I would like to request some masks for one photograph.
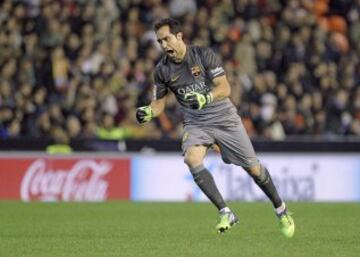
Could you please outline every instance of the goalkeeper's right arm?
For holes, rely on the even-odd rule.
[[[137,120],[140,124],[143,123],[151,121],[153,118],[158,116],[164,111],[166,102],[166,97],[164,97],[162,98],[157,100],[153,100],[150,105],[137,108],[136,113],[136,118]]]

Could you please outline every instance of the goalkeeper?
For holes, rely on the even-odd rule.
[[[136,116],[139,123],[146,123],[164,111],[167,93],[170,89],[175,95],[184,114],[184,132],[182,144],[182,149],[185,157],[184,161],[188,166],[196,183],[202,191],[216,207],[219,212],[220,218],[216,228],[219,232],[224,232],[237,223],[238,218],[226,204],[216,185],[212,176],[202,163],[209,148],[216,144],[220,149],[222,158],[225,163],[241,166],[268,197],[272,203],[279,222],[282,233],[287,237],[292,237],[295,229],[295,224],[287,209],[285,204],[280,198],[267,169],[258,161],[252,145],[235,107],[229,99],[231,89],[221,63],[219,59],[210,48],[185,45],[179,21],[170,18],[159,21],[155,26],[155,30],[158,41],[165,53],[164,57],[158,62],[154,75],[154,98],[150,105],[137,108]]]

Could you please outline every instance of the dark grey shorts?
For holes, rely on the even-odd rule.
[[[229,164],[231,163],[245,168],[252,167],[259,164],[259,162],[256,156],[254,149],[247,133],[241,122],[238,125],[222,127],[216,126],[217,127],[197,126],[189,125],[185,126],[182,146],[183,153],[185,153],[188,148],[195,145],[199,145],[210,146],[216,143],[220,148],[223,161]]]

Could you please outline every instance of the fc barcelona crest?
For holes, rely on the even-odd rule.
[[[197,66],[192,67],[191,69],[192,75],[196,77],[200,75],[201,74],[201,70],[200,66],[197,65]]]

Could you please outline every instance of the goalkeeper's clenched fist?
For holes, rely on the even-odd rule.
[[[136,113],[136,118],[139,123],[143,123],[148,122],[153,118],[153,112],[151,107],[149,106],[145,106],[137,108]]]
[[[199,110],[203,109],[205,105],[209,104],[209,103],[213,102],[213,97],[212,93],[203,94],[195,92],[189,92],[191,93],[186,93],[184,97],[185,99],[189,104],[189,105],[192,109]]]

